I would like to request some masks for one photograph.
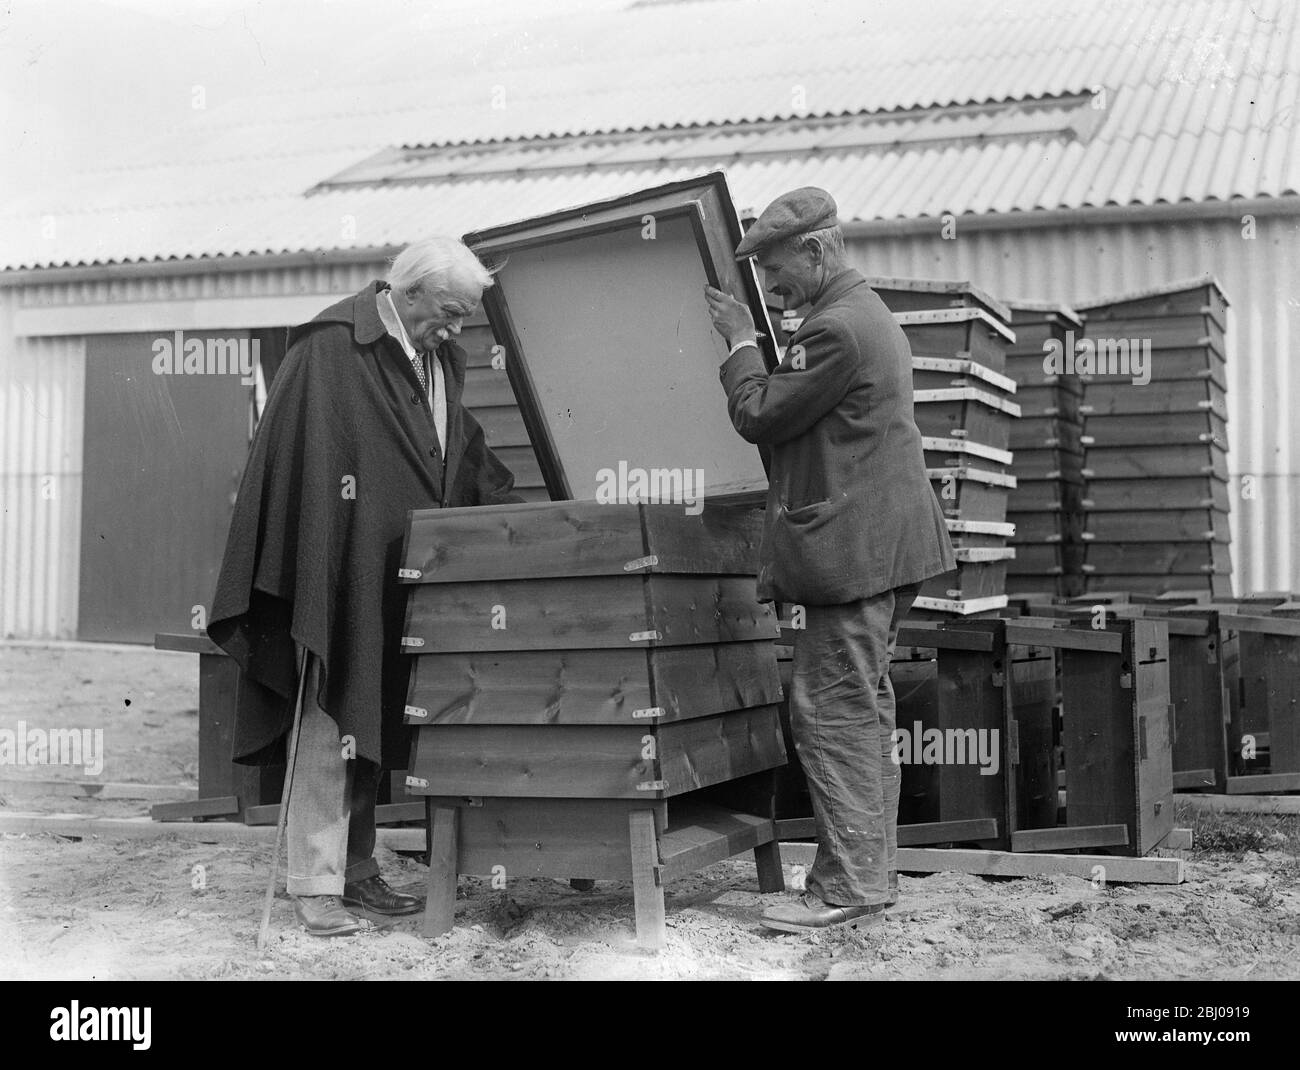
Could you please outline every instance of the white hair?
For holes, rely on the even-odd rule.
[[[388,281],[394,292],[403,292],[412,296],[427,292],[451,294],[478,294],[493,285],[493,275],[460,240],[449,236],[438,235],[419,240],[406,247],[392,260]]]

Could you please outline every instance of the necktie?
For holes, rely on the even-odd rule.
[[[428,385],[426,372],[424,354],[418,351],[411,359],[412,364],[424,394],[428,396]]]

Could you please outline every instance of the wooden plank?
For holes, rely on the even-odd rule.
[[[1089,627],[1053,627],[1051,618],[1040,618],[1048,622],[1046,626],[1031,618],[1019,618],[1007,624],[1006,640],[1009,645],[1032,645],[1048,647],[1056,650],[1087,651],[1102,653],[1119,654],[1123,648],[1123,639],[1113,632]]]
[[[418,577],[404,576],[406,582],[430,583],[588,576],[655,573],[755,574],[763,515],[759,508],[703,503],[699,515],[689,515],[681,505],[583,502],[538,503],[413,511],[403,554],[402,569],[420,572]]]
[[[777,638],[779,631],[771,605],[758,603],[754,577],[726,576],[693,577],[652,575],[414,585],[409,599],[402,643],[407,653],[443,653],[473,651],[582,649],[681,645]]]
[[[1230,795],[1255,795],[1285,792],[1300,791],[1300,772],[1235,776],[1227,777],[1226,792]]]
[[[409,724],[655,724],[775,703],[782,699],[774,643],[763,641],[636,650],[626,649],[429,654],[415,656],[405,720]]]
[[[1090,880],[1101,877],[1108,883],[1182,884],[1185,879],[1185,862],[1178,858],[1126,858],[1121,856],[1041,854],[961,849],[905,848],[899,847],[897,860],[899,872],[959,872],[984,875],[1029,877],[1058,875],[1075,876]],[[811,866],[816,848],[813,844],[782,843],[782,852],[787,861]]]
[[[461,796],[652,799],[675,795],[782,765],[787,759],[775,705],[658,726],[560,725],[437,725],[420,727],[414,739],[409,767],[411,776],[428,782],[408,788],[421,794]]]
[[[43,779],[0,779],[0,797],[13,798],[48,796],[109,800],[135,800],[165,802],[180,802],[198,799],[197,788],[175,785],[138,784],[123,782],[92,782]]]
[[[1199,812],[1248,813],[1283,814],[1300,815],[1300,796],[1258,795],[1191,794],[1180,797],[1179,803]]]
[[[1173,783],[1175,791],[1184,791],[1221,790],[1227,778],[1221,778],[1216,775],[1216,770],[1211,767],[1201,769],[1175,769],[1173,773]]]
[[[679,808],[669,810],[670,825],[659,838],[659,855],[662,866],[662,882],[666,883],[716,862],[775,841],[775,823],[769,819],[708,805],[688,803]]]
[[[450,932],[454,924],[459,852],[458,829],[459,811],[455,808],[437,807],[429,800],[427,811],[429,854],[425,909],[421,934],[428,940]]]
[[[999,839],[999,822],[997,818],[990,817],[904,824],[897,825],[897,842],[899,846],[914,846],[941,843],[961,843]]]
[[[203,631],[192,633],[156,633],[154,639],[154,648],[158,650],[167,650],[227,657],[225,651],[214,643]]]
[[[240,812],[240,800],[234,796],[220,796],[218,797],[202,798],[181,802],[161,803],[150,807],[151,819],[158,822],[175,821],[196,818],[229,816]]]
[[[1011,849],[1015,852],[1043,852],[1113,846],[1129,846],[1129,828],[1125,825],[1109,825],[1029,829],[1012,832]]]
[[[664,895],[658,838],[653,813],[647,810],[633,810],[628,817],[637,941],[640,947],[653,950],[662,947],[666,941],[666,928]]]
[[[1189,828],[1174,828],[1158,845],[1160,849],[1169,850],[1193,850],[1193,830]]]

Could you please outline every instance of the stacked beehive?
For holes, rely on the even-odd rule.
[[[1011,429],[1020,412],[1014,380],[1005,375],[1008,350],[1015,340],[1008,307],[965,282],[872,277],[867,280],[905,330],[913,355],[914,411],[922,435],[928,473],[945,515],[958,560],[957,570],[926,582],[912,612],[913,619],[963,617],[995,612],[1006,606],[1006,570],[1017,552],[1007,544],[1015,528],[1007,521],[1008,494],[1017,484],[1012,474]]]
[[[402,649],[414,657],[405,722],[416,727],[407,790],[464,808],[460,872],[489,873],[499,864],[512,875],[630,876],[627,830],[631,810],[653,809],[659,829],[680,827],[698,798],[690,793],[778,767],[786,760],[777,708],[781,695],[773,640],[779,634],[771,607],[757,602],[754,573],[762,513],[752,508],[709,506],[693,517],[678,506],[558,502],[413,512],[400,573],[410,592]]]
[[[1156,593],[1208,589],[1214,597],[1231,597],[1231,566],[1229,553],[1225,337],[1227,300],[1214,280],[1203,277],[1081,306],[1085,319],[1085,344],[1098,367],[1084,389],[1089,416],[1085,466],[1093,473],[1089,483],[1088,590],[1126,590]]]
[[[1051,370],[1053,354],[1070,352],[1082,334],[1082,319],[1068,307],[1046,302],[1014,301],[1009,305],[1016,341],[1007,354],[1007,373],[1015,380],[1022,418],[1013,425],[1011,442],[1018,485],[1010,493],[1008,520],[1015,524],[1016,559],[1010,565],[1007,588],[1010,595],[1043,591],[1058,596],[1074,596],[1083,592],[1086,484],[1084,461],[1085,432],[1084,378]]]

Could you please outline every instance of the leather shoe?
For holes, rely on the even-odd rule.
[[[357,906],[381,915],[397,916],[417,913],[425,907],[423,898],[394,891],[380,876],[376,875],[360,881],[345,884],[342,901],[349,906]]]
[[[367,927],[367,923],[356,918],[346,910],[339,896],[332,895],[294,896],[294,909],[296,917],[310,935],[326,937],[353,935]]]
[[[760,921],[765,927],[790,932],[802,932],[830,927],[856,921],[872,922],[880,919],[888,904],[884,903],[862,906],[838,906],[827,903],[811,892],[805,892],[799,899],[771,907],[764,911]]]

